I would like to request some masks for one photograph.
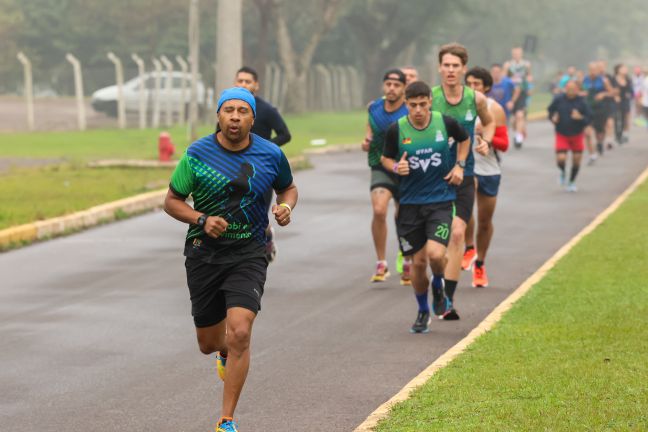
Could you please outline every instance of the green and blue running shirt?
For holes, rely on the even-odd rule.
[[[478,116],[477,114],[476,97],[474,90],[467,86],[463,86],[463,95],[461,100],[458,104],[452,105],[446,99],[442,86],[435,86],[432,90],[432,110],[454,118],[470,136],[470,148],[466,162],[464,173],[466,177],[474,175],[474,158],[472,150],[472,146],[474,139],[474,135],[475,123]],[[451,147],[454,160],[456,163],[456,157],[457,145]]]
[[[385,134],[388,128],[400,118],[408,114],[405,102],[395,111],[391,112],[387,112],[384,107],[385,101],[383,98],[375,99],[369,106],[368,111],[368,119],[372,134],[372,139],[369,146],[368,157],[368,163],[370,167],[380,166],[380,160],[383,150],[385,138]]]
[[[388,129],[383,153],[385,157],[399,161],[406,151],[410,169],[409,175],[400,177],[399,185],[400,199],[400,204],[412,204],[419,205],[453,201],[456,197],[455,187],[448,184],[444,178],[451,170],[455,164],[456,156],[452,155],[450,140],[452,138],[456,144],[451,146],[456,148],[458,144],[470,138],[467,133],[456,120],[433,110],[430,123],[425,129],[420,130],[415,128],[410,122],[406,115]]]
[[[225,149],[218,141],[214,133],[195,141],[186,151],[172,175],[170,185],[171,192],[186,199],[191,194],[194,202],[194,209],[211,216],[220,216],[229,223],[228,229],[217,239],[209,237],[202,228],[194,224],[189,225],[185,250],[185,256],[198,258],[214,263],[231,261],[233,257],[249,256],[263,256],[266,241],[265,230],[269,222],[264,194],[270,187],[280,191],[292,185],[293,179],[289,164],[284,154],[279,147],[255,134],[250,134],[251,140],[250,145],[244,149],[236,152]]]

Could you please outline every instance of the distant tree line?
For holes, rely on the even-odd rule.
[[[368,99],[378,91],[382,73],[387,67],[434,62],[433,47],[451,41],[461,42],[469,48],[471,63],[484,65],[508,59],[512,45],[521,45],[528,34],[534,36],[539,43],[532,59],[549,60],[558,67],[570,65],[582,66],[591,59],[604,55],[612,62],[620,58],[640,59],[648,55],[648,41],[643,34],[648,17],[645,0],[626,0],[619,2],[604,0],[547,0],[543,2],[530,2],[519,0],[495,0],[488,2],[477,0],[244,0],[244,62],[260,70],[262,81],[266,62],[274,61],[282,67],[287,81],[286,110],[301,112],[306,91],[305,76],[314,63],[353,65],[365,75],[364,96]],[[21,84],[21,67],[15,56],[21,50],[33,61],[35,85],[69,95],[73,87],[72,73],[64,55],[69,51],[80,59],[88,72],[84,78],[87,93],[112,81],[112,68],[105,54],[110,51],[122,57],[132,77],[136,67],[128,61],[133,51],[149,61],[152,56],[187,54],[188,0],[0,0],[0,93],[19,91]],[[212,62],[215,58],[216,0],[201,0],[201,72],[206,82],[213,82]]]

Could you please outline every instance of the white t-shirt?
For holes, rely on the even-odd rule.
[[[499,160],[495,149],[491,147],[487,155],[482,155],[475,151],[473,146],[473,154],[475,162],[474,172],[478,175],[483,176],[501,175],[500,161]],[[489,111],[494,99],[488,98],[487,101]],[[476,125],[481,121],[477,118]]]
[[[644,107],[648,107],[648,77],[647,75],[644,79],[643,83],[642,96],[642,104]]]

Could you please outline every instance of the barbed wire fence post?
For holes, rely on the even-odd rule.
[[[152,125],[155,128],[159,128],[160,122],[160,82],[162,71],[162,65],[160,61],[156,58],[151,58],[155,69],[154,82],[153,108]]]
[[[181,84],[180,93],[180,102],[178,106],[179,110],[179,124],[186,124],[186,112],[185,107],[187,103],[187,92],[186,94],[187,86],[186,87],[187,82],[188,64],[182,56],[178,55],[175,58],[177,63],[179,64],[182,72]]]
[[[108,59],[113,63],[115,67],[115,71],[117,92],[117,105],[118,125],[120,129],[124,129],[126,126],[125,105],[123,89],[124,79],[122,62],[112,51],[107,54]]]
[[[22,64],[24,69],[24,93],[27,111],[27,122],[29,130],[32,131],[35,129],[33,96],[33,81],[31,61],[28,58],[23,52],[19,52],[17,56],[19,60]]]
[[[166,97],[165,104],[165,125],[168,127],[172,126],[173,122],[173,114],[172,110],[173,102],[173,73],[174,69],[173,64],[165,55],[161,55],[160,59],[166,70],[165,93]]]
[[[144,61],[136,54],[134,53],[130,56],[137,65],[138,69],[138,89],[139,111],[139,129],[146,129],[147,92],[145,77],[145,66]]]
[[[83,89],[83,83],[81,65],[80,61],[70,53],[66,53],[66,59],[72,64],[74,72],[75,92],[77,105],[78,128],[82,131],[86,130],[86,117],[84,100]]]

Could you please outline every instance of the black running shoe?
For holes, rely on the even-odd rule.
[[[429,333],[429,325],[431,321],[430,311],[419,311],[416,319],[410,330],[411,333]]]
[[[431,283],[432,299],[432,305],[433,311],[436,316],[440,317],[444,314],[447,309],[449,305],[449,301],[445,295],[444,288],[444,280],[440,278],[440,282],[436,287],[433,279]]]
[[[456,310],[450,305],[449,309],[445,311],[441,318],[444,320],[459,320],[460,318]]]

